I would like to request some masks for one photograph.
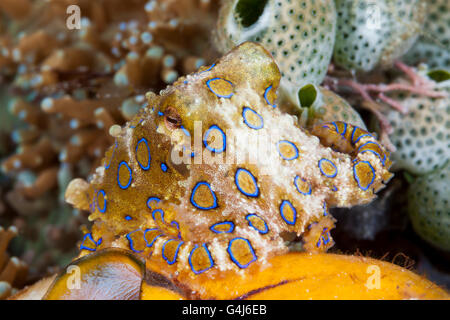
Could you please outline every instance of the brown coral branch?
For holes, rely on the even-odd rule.
[[[32,6],[31,7],[31,2],[28,0],[2,0],[0,3],[0,11],[3,11],[12,18],[21,19],[25,18],[30,13]]]
[[[37,144],[33,145],[26,145],[22,146],[17,154],[11,156],[2,163],[2,169],[4,172],[17,171],[24,169],[36,169],[42,167],[51,162],[55,155],[55,153],[51,141],[47,138],[42,138]]]

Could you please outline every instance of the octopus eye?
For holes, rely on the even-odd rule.
[[[164,119],[166,127],[173,130],[174,129],[181,127],[181,118],[177,111],[172,107],[168,107],[164,112]]]

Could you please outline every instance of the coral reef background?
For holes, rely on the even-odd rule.
[[[76,255],[77,243],[81,236],[80,226],[87,223],[87,214],[74,210],[64,203],[64,193],[67,183],[74,177],[87,177],[98,164],[106,149],[113,141],[108,129],[114,124],[122,125],[134,115],[144,103],[144,95],[148,90],[159,91],[183,74],[190,73],[217,56],[208,39],[218,5],[205,0],[172,1],[93,1],[24,1],[16,2],[4,1],[0,6],[0,122],[0,154],[2,165],[0,180],[0,226],[17,226],[20,235],[14,239],[9,251],[30,266],[27,283],[32,282],[68,263]],[[82,13],[81,30],[69,30],[66,26],[66,8],[70,5],[78,5]]]

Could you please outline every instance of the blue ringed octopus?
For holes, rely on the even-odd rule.
[[[257,262],[264,264],[268,258],[289,251],[283,234],[293,234],[303,240],[303,250],[310,252],[325,251],[334,244],[329,231],[334,227],[334,220],[327,210],[331,207],[347,207],[370,202],[393,175],[388,171],[391,164],[388,153],[373,135],[358,127],[342,122],[321,123],[309,130],[300,127],[295,117],[280,110],[276,104],[276,93],[280,83],[280,71],[270,54],[260,45],[246,41],[209,67],[204,67],[195,73],[181,78],[158,95],[151,93],[147,94],[148,106],[115,134],[116,141],[106,154],[102,164],[88,182],[78,179],[71,183],[66,193],[67,201],[78,208],[91,211],[90,220],[94,222],[92,230],[86,232],[80,247],[82,255],[101,249],[115,247],[130,250],[150,261],[160,264],[169,272],[187,273],[194,277],[199,274],[224,270],[241,270]],[[251,157],[254,150],[258,151],[257,161]]]

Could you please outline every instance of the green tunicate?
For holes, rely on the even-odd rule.
[[[417,178],[411,185],[408,192],[408,211],[414,229],[422,238],[436,247],[448,251],[450,250],[450,208],[449,204],[450,198],[450,161],[444,167],[424,176]]]

